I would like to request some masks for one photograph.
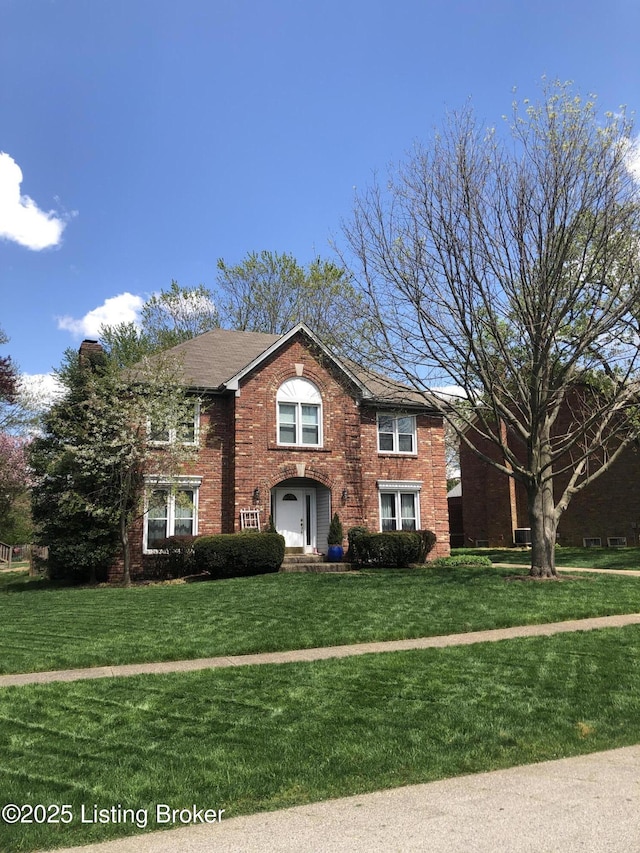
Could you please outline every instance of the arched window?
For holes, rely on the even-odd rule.
[[[277,393],[278,444],[285,445],[322,446],[322,400],[319,390],[314,384],[303,378],[295,377],[284,382],[280,387]]]

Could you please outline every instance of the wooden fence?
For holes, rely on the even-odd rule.
[[[44,560],[48,559],[48,547],[31,544],[13,546],[0,542],[0,568],[6,568],[11,569],[14,564],[28,561],[30,572],[34,573],[34,561],[37,559]]]

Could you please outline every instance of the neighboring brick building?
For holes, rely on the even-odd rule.
[[[612,464],[611,468],[574,496],[559,521],[556,539],[560,545],[573,546],[592,545],[612,546],[640,544],[640,444],[637,440]],[[523,486],[485,463],[461,441],[460,452],[460,463],[462,490],[462,510],[465,546],[486,545],[493,547],[509,547],[515,544],[525,544],[529,525],[526,493]],[[557,500],[567,481],[566,476],[554,481],[554,490]],[[480,446],[485,454],[495,457],[496,448],[485,441]],[[568,414],[563,412],[558,422],[559,431],[566,426]]]
[[[289,548],[325,553],[330,517],[337,511],[346,531],[353,525],[366,525],[370,530],[432,529],[437,537],[435,556],[447,555],[449,547],[443,420],[422,395],[332,355],[306,326],[300,325],[282,336],[217,329],[179,345],[172,351],[181,358],[186,383],[197,397],[195,425],[201,447],[196,460],[181,477],[149,480],[144,518],[131,533],[133,572],[139,571],[162,539],[173,534],[210,534],[240,531],[246,510],[258,510],[262,527],[271,515]]]

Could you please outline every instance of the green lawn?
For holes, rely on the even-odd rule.
[[[90,842],[140,831],[135,824],[81,824],[81,812],[117,806],[146,810],[149,830],[156,830],[155,810],[158,803],[179,809],[192,806],[225,810],[226,817],[317,800],[594,751],[640,742],[640,626],[423,651],[385,654],[319,662],[11,688],[0,691],[0,803],[70,804],[71,824],[0,826],[0,850],[8,853]]]
[[[0,575],[0,672],[14,672],[249,653],[371,641],[398,639],[640,611],[640,579],[608,575],[588,575],[558,583],[531,583],[506,580],[510,570],[476,568],[383,570],[344,574],[279,574],[195,584],[118,588],[52,588],[44,582],[20,576]]]
[[[556,552],[556,565],[560,567],[597,568],[631,570],[640,570],[640,548],[633,547],[627,548],[597,548],[557,547]],[[511,548],[500,549],[478,548],[452,549],[452,555],[479,555],[488,556],[493,563],[508,563],[526,566],[530,565],[531,553],[529,549]]]

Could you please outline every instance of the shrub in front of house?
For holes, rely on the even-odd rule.
[[[411,532],[370,533],[365,526],[356,526],[349,529],[347,534],[348,542],[348,548],[347,561],[357,566],[368,565],[382,565],[381,560],[392,560],[384,564],[391,567],[405,566],[414,563],[424,563],[435,545],[437,540],[435,533],[428,529]],[[415,537],[419,537],[420,542],[418,546]],[[402,538],[386,539],[390,536]],[[408,540],[401,537],[409,536]]]
[[[437,537],[435,533],[427,528],[416,532],[421,536],[421,545],[420,558],[419,562],[426,562],[427,556],[433,549],[437,541]]]
[[[194,545],[195,537],[188,535],[177,535],[167,538],[158,544],[159,553],[155,554],[148,567],[144,572],[144,579],[149,580],[182,578],[194,573]]]
[[[425,546],[420,532],[406,532],[402,531],[377,533],[363,533],[358,531],[350,538],[350,547],[351,561],[357,565],[362,566],[397,568],[407,567],[412,564],[423,562],[422,554]]]
[[[52,536],[46,564],[46,572],[49,579],[56,582],[72,585],[101,582],[107,580],[108,570],[117,553],[117,540],[108,530],[103,530],[98,524],[92,525],[85,521],[82,527],[70,525],[66,532],[62,531],[58,537]]]
[[[360,565],[363,561],[361,553],[359,549],[358,544],[360,537],[369,535],[369,531],[367,527],[363,526],[354,526],[348,530],[347,535],[348,545],[348,549],[346,558],[347,562],[353,563],[355,565]]]
[[[194,542],[194,565],[196,571],[208,572],[212,578],[219,579],[260,574],[278,571],[283,561],[285,552],[285,540],[280,534],[264,532],[243,532],[239,533],[197,537]]]

